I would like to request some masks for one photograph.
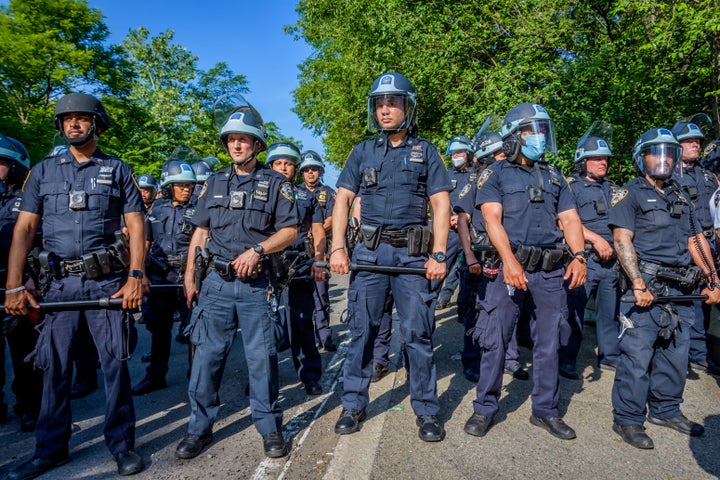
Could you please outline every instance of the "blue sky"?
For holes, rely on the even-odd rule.
[[[199,68],[208,69],[221,60],[226,62],[235,73],[247,76],[250,93],[245,96],[258,110],[266,121],[275,122],[284,134],[300,140],[304,149],[312,149],[324,154],[321,138],[314,137],[310,131],[302,128],[301,122],[291,110],[293,106],[292,91],[298,84],[299,64],[312,53],[309,46],[284,33],[284,27],[296,23],[295,2],[290,0],[218,0],[196,1],[140,0],[88,0],[89,7],[101,9],[111,33],[108,41],[115,43],[121,43],[131,28],[147,27],[153,36],[171,28],[175,32],[174,41],[183,46],[199,58]],[[325,182],[334,187],[338,172],[333,167],[326,169]]]

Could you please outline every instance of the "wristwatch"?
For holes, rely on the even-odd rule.
[[[573,254],[573,257],[577,259],[580,263],[584,264],[587,262],[588,254],[587,252],[583,250],[584,251],[579,251]]]
[[[130,270],[128,273],[128,277],[136,278],[138,279],[142,279],[144,276],[143,272],[140,270]]]
[[[437,262],[442,263],[446,262],[447,258],[446,254],[442,252],[437,251],[439,252],[434,252],[429,256],[432,258]]]
[[[263,246],[259,244],[256,245],[251,248],[259,255],[263,255],[265,250]]]

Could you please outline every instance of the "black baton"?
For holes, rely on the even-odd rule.
[[[378,265],[362,265],[354,263],[350,263],[349,269],[355,271],[361,271],[394,274],[411,274],[426,275],[427,272],[425,268],[417,267],[384,266]]]
[[[662,304],[663,303],[683,303],[695,301],[702,301],[707,300],[708,297],[704,295],[670,295],[666,296],[657,296],[654,298],[652,303]],[[637,299],[633,296],[624,296],[619,300],[623,303],[635,303]]]
[[[38,305],[40,309],[49,310],[62,310],[87,309],[118,308],[122,306],[123,298],[116,298],[104,297],[99,299],[91,300],[62,301],[54,302],[40,302]],[[1,310],[5,310],[5,305],[0,305]]]

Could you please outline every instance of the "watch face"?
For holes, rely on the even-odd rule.
[[[446,258],[445,254],[438,252],[432,254],[432,258],[439,262],[443,262],[447,259]]]

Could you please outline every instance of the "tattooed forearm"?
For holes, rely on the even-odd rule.
[[[642,278],[639,270],[637,256],[632,241],[632,232],[624,229],[615,229],[614,234],[614,244],[618,259],[625,272],[631,281]]]

